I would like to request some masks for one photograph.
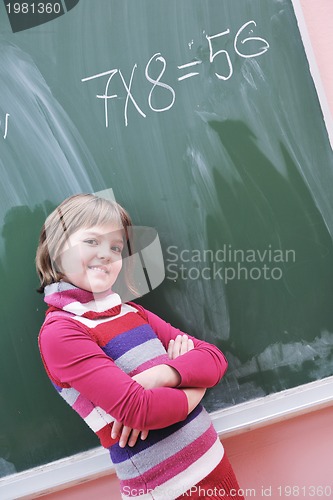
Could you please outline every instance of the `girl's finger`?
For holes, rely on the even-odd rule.
[[[173,353],[174,341],[175,340],[171,339],[168,346],[168,351],[167,351],[169,359],[173,359]]]
[[[123,426],[119,441],[119,445],[121,448],[125,447],[128,441],[129,436],[132,430],[132,428],[127,426]]]
[[[132,447],[136,444],[138,437],[141,431],[136,429],[133,429],[131,432],[130,437],[128,441],[128,445]]]
[[[183,335],[178,335],[175,339],[171,339],[168,345],[168,355],[170,359],[174,359],[183,354],[195,348],[192,339],[187,338],[189,337],[185,334]]]
[[[171,359],[174,359],[180,355],[182,339],[182,336],[178,334],[174,342],[173,349],[173,358]]]
[[[187,335],[183,335],[181,339],[180,351],[180,355],[184,354],[184,353],[188,352],[188,340],[189,340]]]
[[[144,430],[142,431],[141,432],[141,440],[145,440],[147,438],[149,431],[150,430]]]
[[[123,425],[121,422],[115,421],[114,421],[112,426],[111,435],[112,439],[116,439],[121,433],[121,432]]]
[[[188,351],[192,350],[193,348],[194,350],[194,343],[192,339],[188,339]]]

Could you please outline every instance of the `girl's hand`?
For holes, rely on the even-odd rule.
[[[147,438],[149,431],[147,430],[143,430],[141,431],[137,429],[132,429],[131,427],[125,426],[120,422],[114,421],[112,427],[111,436],[114,440],[119,436],[119,446],[122,448],[127,445],[133,447],[136,443],[141,432],[141,440],[145,440]]]
[[[194,349],[194,344],[192,340],[188,338],[188,336],[184,334],[185,335],[178,335],[175,340],[170,340],[168,347],[168,355],[170,359],[176,359],[177,357],[182,355],[188,352],[193,349]]]
[[[179,384],[179,375],[176,370],[166,365],[159,365],[148,369],[132,377],[137,382],[146,389],[150,389],[163,386],[174,387]],[[141,433],[141,440],[147,439],[149,430],[140,430],[125,426],[120,422],[114,421],[111,433],[111,437],[115,439],[119,436],[119,446],[124,447],[127,445],[133,447],[136,443]],[[170,340],[167,353],[170,359],[175,359],[179,356],[194,349],[193,341],[185,335],[178,335],[175,340]],[[200,402],[205,392],[205,389],[186,389],[185,392],[188,398],[190,411]]]
[[[173,368],[164,364],[160,364],[162,365],[157,365],[150,368],[133,376],[132,379],[141,385],[145,389],[152,389],[158,387],[176,387],[181,381],[179,373]]]

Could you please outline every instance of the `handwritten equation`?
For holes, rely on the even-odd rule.
[[[147,101],[149,108],[154,112],[165,112],[172,108],[176,99],[176,91],[171,85],[162,80],[167,68],[167,62],[160,52],[156,52],[148,61],[145,68],[145,77],[152,85]],[[140,106],[134,96],[132,91],[134,76],[139,65],[134,64],[129,79],[127,83],[120,68],[115,68],[90,76],[80,79],[83,83],[100,78],[107,77],[103,94],[97,94],[95,98],[104,100],[105,127],[109,127],[109,104],[112,99],[118,98],[118,94],[113,94],[111,90],[112,81],[116,75],[119,77],[126,93],[126,97],[124,107],[124,116],[125,126],[128,126],[128,107],[130,102],[141,116],[146,118],[146,114]],[[263,55],[270,47],[268,41],[258,36],[253,36],[253,31],[252,27],[258,26],[254,20],[250,20],[240,27],[233,41],[233,48],[238,57],[245,58],[255,58]],[[216,71],[214,74],[218,80],[225,81],[229,80],[233,75],[234,69],[231,57],[228,51],[224,48],[219,48],[218,45],[224,42],[231,33],[229,28],[224,31],[213,35],[206,35],[209,51],[209,63],[214,64],[220,57],[226,69],[225,74]],[[199,70],[204,61],[199,59],[195,59],[187,63],[177,66],[177,68],[182,74],[177,78],[178,82],[183,82],[200,74]],[[153,105],[153,95],[156,88],[163,89],[167,94],[165,99],[167,104],[162,107],[157,107]],[[157,63],[162,67],[156,79],[151,76],[151,66]],[[248,53],[244,50],[246,45],[248,46],[249,42],[254,42],[260,45],[254,52]],[[191,48],[193,42],[188,46]]]
[[[4,126],[0,118],[0,127],[4,129],[3,136],[4,140],[5,139],[7,138],[8,130],[9,116],[11,115],[8,113],[6,113],[4,122]]]

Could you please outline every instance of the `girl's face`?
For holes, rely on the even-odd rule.
[[[59,257],[59,262],[61,270],[65,275],[63,279],[80,288],[97,294],[110,290],[117,278],[122,267],[122,251],[124,244],[123,236],[124,230],[111,223],[101,226],[95,226],[78,230],[70,236],[62,250]]]

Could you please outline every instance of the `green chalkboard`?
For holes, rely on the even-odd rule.
[[[227,355],[230,365],[227,377],[205,397],[207,406],[211,411],[332,375],[333,331],[333,157],[320,106],[291,0],[123,0],[89,0],[50,2],[49,12],[36,13],[37,3],[3,1],[0,5],[0,219],[2,227],[0,249],[1,325],[0,348],[1,358],[0,475],[23,470],[99,445],[94,436],[56,394],[44,373],[37,347],[37,336],[45,311],[42,299],[35,291],[38,285],[33,265],[39,229],[46,215],[62,200],[73,193],[113,189],[116,199],[128,209],[136,224],[157,228],[165,258],[166,276],[163,284],[139,301],[185,331],[217,344]]]

